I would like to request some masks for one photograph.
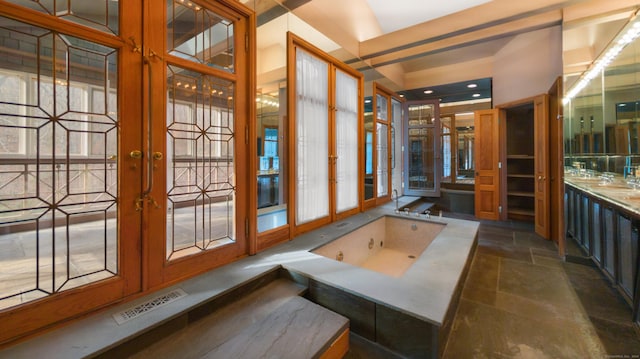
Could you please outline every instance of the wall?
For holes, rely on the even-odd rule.
[[[562,29],[560,25],[554,27],[538,30],[518,35],[494,55],[493,72],[493,102],[494,106],[535,96],[547,92],[557,77],[562,75]]]

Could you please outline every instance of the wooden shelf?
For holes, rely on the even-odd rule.
[[[531,174],[507,174],[507,177],[520,178],[529,178],[534,179],[535,177],[535,175]]]
[[[512,192],[508,192],[507,194],[508,196],[527,197],[535,197],[534,193],[532,192],[524,192],[514,191]]]
[[[507,155],[507,159],[529,159],[531,160],[535,158],[533,155],[517,155],[511,154],[513,155]]]
[[[510,208],[507,213],[509,214],[527,216],[535,216],[535,212],[532,210],[516,208]]]

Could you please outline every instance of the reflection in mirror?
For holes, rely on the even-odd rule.
[[[458,160],[457,163],[457,177],[456,179],[458,183],[474,183],[474,165],[475,161],[474,154],[474,126],[468,126],[466,127],[460,127],[456,129],[457,137]]]
[[[452,127],[454,120],[452,115],[447,115],[445,116],[441,116],[441,148],[442,168],[443,166],[441,181],[443,183],[452,183],[452,162],[453,156],[452,139]]]
[[[258,233],[279,227],[287,223],[287,208],[284,188],[285,178],[281,160],[285,149],[283,133],[286,107],[281,105],[280,99],[286,100],[286,96],[275,96],[267,94],[261,94],[256,97],[256,122],[258,166],[257,179]],[[275,93],[284,92],[284,88]]]
[[[374,188],[373,165],[373,129],[374,123],[372,107],[372,100],[369,96],[365,101],[364,130],[364,137],[365,149],[364,153],[365,169],[364,200],[366,200],[374,198]]]
[[[640,127],[638,123],[638,102],[640,91],[637,84],[640,73],[636,60],[639,47],[637,40],[625,47],[609,65],[594,76],[587,85],[572,98],[567,99],[564,106],[565,120],[565,167],[569,172],[592,176],[607,174],[625,177],[629,176],[629,170],[640,165],[640,149],[639,138]]]

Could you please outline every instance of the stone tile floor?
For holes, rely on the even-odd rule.
[[[632,325],[630,308],[619,294],[595,267],[562,261],[558,256],[555,244],[536,235],[532,225],[526,223],[485,221],[480,224],[478,247],[465,284],[445,353],[443,358],[627,358],[640,357],[640,338]]]

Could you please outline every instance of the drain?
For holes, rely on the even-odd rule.
[[[187,295],[188,294],[181,289],[177,289],[151,299],[144,303],[112,315],[119,326],[120,325],[145,313],[175,301]]]
[[[408,258],[413,259],[417,258],[413,255],[408,255]]]

